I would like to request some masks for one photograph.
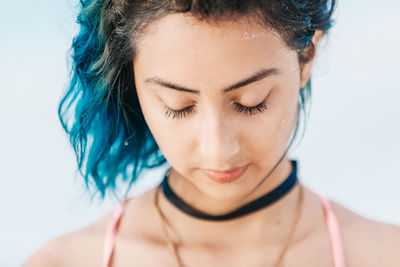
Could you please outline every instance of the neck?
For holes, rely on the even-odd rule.
[[[162,193],[160,195],[159,204],[162,210],[174,230],[170,236],[179,235],[175,238],[185,243],[197,242],[207,242],[208,236],[211,243],[215,244],[215,236],[224,236],[222,243],[230,242],[230,238],[234,239],[241,235],[248,238],[263,239],[267,238],[272,242],[281,242],[283,237],[293,222],[298,206],[299,183],[280,199],[271,205],[257,211],[241,217],[226,221],[208,221],[195,218],[184,213],[171,204]],[[269,192],[278,186],[288,177],[292,170],[292,164],[286,157],[274,170],[267,179],[255,190],[242,199],[217,199],[203,193],[188,179],[179,175],[175,170],[171,169],[169,177],[169,183],[171,188],[181,199],[192,207],[204,213],[209,214],[216,215],[228,213],[249,202]],[[201,229],[201,231],[193,231],[193,229]]]

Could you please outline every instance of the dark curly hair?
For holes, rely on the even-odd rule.
[[[336,6],[336,0],[319,0],[81,0],[79,4],[80,10],[77,19],[80,28],[78,33],[73,40],[71,49],[72,63],[71,78],[59,104],[58,113],[62,125],[69,137],[77,158],[78,168],[89,190],[92,184],[103,200],[109,189],[115,194],[118,179],[128,183],[126,194],[143,169],[161,166],[167,161],[162,154],[145,121],[139,105],[133,75],[133,59],[136,54],[136,42],[145,34],[150,24],[171,13],[188,13],[200,21],[211,23],[250,16],[256,19],[262,26],[275,29],[290,49],[297,51],[300,64],[304,64],[314,57],[315,49],[311,39],[316,30],[322,30],[324,35],[332,26],[332,14]],[[307,86],[300,91],[301,102],[306,103],[311,96],[311,85],[309,80]]]

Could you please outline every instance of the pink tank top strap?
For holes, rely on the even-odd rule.
[[[331,242],[331,247],[334,264],[335,267],[345,267],[345,262],[343,244],[340,230],[337,218],[331,206],[329,199],[321,193],[315,192],[320,199],[322,203],[324,211],[325,218]]]
[[[115,236],[116,236],[119,224],[121,218],[127,203],[130,199],[131,198],[125,198],[117,207],[114,211],[113,215],[112,220],[109,224],[106,230],[104,242],[103,253],[103,267],[108,267],[110,266],[115,244]]]

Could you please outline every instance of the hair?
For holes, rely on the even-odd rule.
[[[83,177],[87,188],[95,187],[94,194],[99,193],[103,200],[108,190],[115,194],[117,181],[121,180],[128,184],[125,196],[143,169],[159,167],[166,162],[144,119],[138,100],[133,74],[133,59],[136,54],[136,45],[141,36],[145,35],[149,25],[167,15],[175,13],[188,13],[200,21],[219,23],[219,21],[247,17],[255,18],[262,26],[275,29],[279,33],[287,47],[297,51],[299,63],[304,64],[315,56],[315,48],[311,40],[316,30],[321,30],[324,36],[333,24],[332,15],[336,6],[336,0],[161,0],[80,0],[77,21],[80,27],[72,42],[71,51],[72,62],[70,78],[67,86],[63,93],[58,109],[58,116],[74,150],[78,165],[78,170]],[[311,97],[311,78],[305,87],[300,89],[300,97],[304,105]],[[303,113],[307,112],[302,104]]]

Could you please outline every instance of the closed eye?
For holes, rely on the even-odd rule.
[[[240,112],[244,113],[246,115],[254,115],[258,113],[261,113],[267,109],[265,101],[264,101],[259,104],[255,106],[249,107],[242,105],[238,103],[235,103],[235,109]]]
[[[171,116],[171,114],[173,119],[178,118],[182,118],[188,115],[193,112],[194,106],[193,104],[192,106],[190,106],[180,110],[176,110],[172,109],[167,106],[165,106],[165,115],[167,118]]]
[[[249,116],[256,115],[256,114],[264,112],[267,108],[266,103],[266,99],[261,102],[261,103],[251,107],[245,106],[238,103],[234,103],[235,107],[235,110],[244,114],[245,115]],[[165,106],[165,116],[168,118],[172,116],[172,119],[176,119],[183,118],[192,113],[195,108],[195,105],[192,105],[180,110],[176,110],[172,109],[167,106]]]

